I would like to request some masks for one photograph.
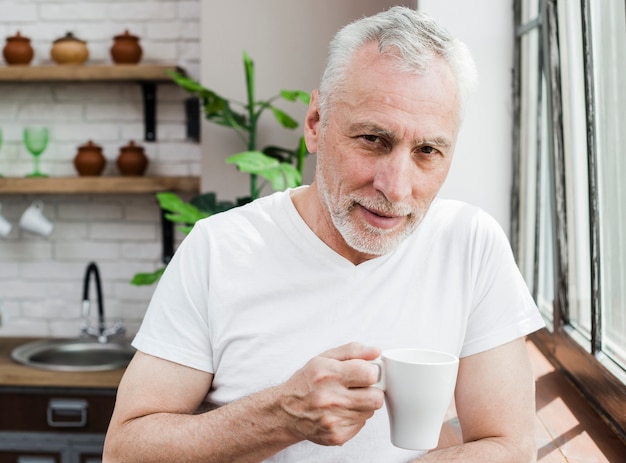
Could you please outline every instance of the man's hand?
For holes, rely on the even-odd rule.
[[[377,381],[378,368],[367,361],[377,358],[381,354],[379,349],[352,343],[327,351],[312,359],[279,388],[282,396],[282,408],[292,421],[292,433],[299,438],[308,440],[323,445],[342,445],[356,435],[376,410],[382,407],[384,400],[383,390],[371,386]]]

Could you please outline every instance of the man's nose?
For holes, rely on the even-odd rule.
[[[383,193],[388,200],[392,202],[400,202],[411,196],[413,185],[416,167],[412,161],[411,154],[404,151],[399,150],[388,154],[380,159],[376,167],[377,171],[374,178],[374,188]]]

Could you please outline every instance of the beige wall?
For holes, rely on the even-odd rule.
[[[493,215],[508,233],[510,213],[512,110],[511,106],[512,32],[512,3],[499,0],[379,0],[375,1],[351,0],[202,0],[201,70],[203,83],[228,97],[244,95],[243,71],[241,62],[242,50],[246,49],[256,62],[259,98],[267,98],[283,88],[298,88],[309,90],[316,87],[326,59],[326,47],[332,36],[340,26],[363,15],[374,13],[396,4],[404,4],[428,12],[468,45],[476,60],[480,79],[479,87],[468,103],[465,121],[460,134],[450,175],[441,192],[441,196],[459,199],[478,205]],[[247,177],[223,162],[228,155],[243,149],[242,145],[228,130],[205,123],[203,129],[203,190],[216,191],[228,199],[247,194]],[[294,115],[304,115],[304,106],[284,106]],[[305,181],[311,181],[314,158],[310,158]],[[296,129],[289,140],[297,140],[301,129]],[[274,127],[269,117],[265,122]]]
[[[257,99],[267,99],[282,89],[300,89],[309,91],[317,87],[326,60],[327,44],[341,26],[361,16],[371,14],[398,4],[415,6],[416,0],[399,1],[389,0],[364,1],[360,0],[204,0],[202,4],[201,75],[202,84],[226,97],[244,100],[245,94],[242,54],[245,49],[256,63]],[[248,194],[247,176],[237,172],[235,167],[224,165],[224,158],[245,148],[228,129],[205,123],[202,131],[203,164],[202,174],[204,191],[218,191],[226,200]],[[295,147],[301,132],[301,128],[285,134],[286,140],[280,140],[266,130],[260,143],[271,138],[272,142]],[[301,104],[280,105],[300,121],[305,113],[305,107]],[[311,182],[314,159],[309,160],[305,181]],[[271,129],[278,127],[267,113],[264,125]],[[285,129],[277,129],[278,137],[285,133]]]

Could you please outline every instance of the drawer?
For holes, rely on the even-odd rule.
[[[15,391],[7,392],[0,391],[0,431],[57,432],[88,433],[105,433],[112,414],[115,401],[115,391],[94,393],[85,390],[78,393],[62,390],[57,391],[52,390]]]

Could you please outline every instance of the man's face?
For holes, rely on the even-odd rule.
[[[435,60],[430,70],[421,76],[397,70],[391,59],[380,55],[375,45],[369,45],[355,55],[344,90],[334,96],[322,125],[320,118],[316,93],[308,114],[305,135],[309,151],[317,153],[316,181],[322,203],[327,209],[335,230],[330,227],[323,233],[338,233],[341,237],[321,238],[351,249],[335,249],[344,255],[356,252],[368,258],[389,252],[415,230],[444,181],[449,170],[459,125],[459,106],[456,82],[448,65],[441,59]]]

